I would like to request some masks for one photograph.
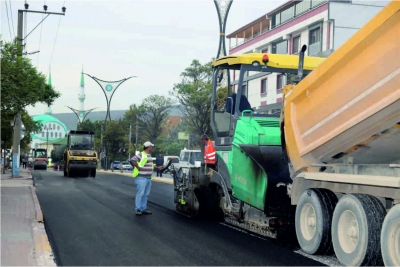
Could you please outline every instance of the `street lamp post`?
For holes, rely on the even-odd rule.
[[[46,133],[47,142],[46,146],[46,150],[47,156],[49,156],[48,153],[48,146],[49,132],[48,131],[53,129],[50,127],[45,127]]]

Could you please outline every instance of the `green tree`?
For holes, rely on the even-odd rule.
[[[95,121],[91,122],[89,118],[81,123],[78,123],[77,129],[83,131],[90,131],[94,132],[96,138],[100,139],[101,137],[101,128],[104,121],[100,120]]]
[[[46,77],[33,66],[28,58],[20,56],[22,53],[22,46],[16,43],[0,41],[1,53],[1,132],[2,140],[9,144],[12,142],[12,130],[9,122],[13,120],[15,115],[20,112],[23,123],[27,129],[24,140],[23,145],[30,142],[30,133],[33,133],[41,127],[40,123],[34,122],[27,114],[25,107],[39,103],[44,103],[50,106],[61,94],[55,91],[51,85],[46,84]]]
[[[55,149],[51,151],[51,154],[52,162],[55,163],[61,162],[63,159],[63,155],[65,148],[66,150],[66,145],[60,145]]]
[[[143,100],[143,101],[139,106],[133,105],[130,108],[125,114],[125,123],[127,126],[132,125],[132,127],[138,126],[142,135],[139,141],[143,141],[145,139],[149,140],[154,143],[157,139],[162,133],[165,122],[168,117],[171,106],[172,107],[173,103],[172,99],[168,97],[155,95],[151,95]]]
[[[118,156],[122,156],[121,152],[120,154],[120,149],[123,148],[127,149],[126,146],[128,139],[127,141],[127,136],[123,126],[123,123],[120,121],[108,121],[106,127],[103,138],[105,143],[106,145],[107,143],[108,151],[108,156],[109,156],[113,159],[114,159]]]
[[[182,81],[181,83],[175,84],[174,89],[169,93],[176,97],[181,105],[184,116],[184,120],[187,125],[187,131],[199,135],[204,133],[207,134],[211,134],[210,118],[212,89],[212,62],[209,62],[203,65],[197,60],[193,60],[190,66],[186,68],[184,72],[181,73]]]

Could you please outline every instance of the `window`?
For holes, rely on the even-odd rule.
[[[51,138],[53,138],[53,132],[51,132],[50,135]]]
[[[247,87],[248,86],[244,85],[242,87],[242,95],[246,96],[247,97],[248,96]]]
[[[317,27],[317,28],[310,30],[309,35],[309,45],[316,44],[314,43],[319,43],[321,40],[321,34],[320,27]]]
[[[295,54],[299,53],[300,49],[300,36],[296,36],[298,37],[294,37],[292,41],[293,42],[292,45],[292,53]]]
[[[308,53],[311,57],[312,56],[316,55],[322,51],[322,42],[321,37],[322,39],[321,32],[321,26],[317,26],[319,27],[312,28],[309,32],[309,42]]]
[[[57,130],[60,130],[60,126],[58,124],[57,126]],[[61,135],[61,134],[60,133],[60,135]]]
[[[259,104],[262,106],[263,106],[267,105],[267,101],[263,101]]]
[[[281,74],[277,76],[277,94],[282,93],[282,90],[285,84],[284,83],[284,76],[285,78],[284,74]]]
[[[42,132],[42,137],[44,137],[44,132]]]
[[[261,89],[260,93],[263,94],[265,94],[266,95],[268,90],[267,87],[268,83],[267,82],[267,78],[263,79],[261,81]]]
[[[288,44],[286,40],[279,42],[273,44],[272,47],[272,53],[277,54],[287,54],[288,50]]]

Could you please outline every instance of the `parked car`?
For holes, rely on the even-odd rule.
[[[121,165],[123,170],[132,170],[133,168],[133,167],[129,162],[125,161],[120,164]]]
[[[119,169],[120,161],[114,161],[113,164],[114,170],[118,170]]]

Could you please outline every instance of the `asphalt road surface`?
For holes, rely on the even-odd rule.
[[[252,265],[273,266],[284,265],[306,266],[323,265],[318,262],[294,252],[292,247],[278,242],[276,240],[260,238],[220,223],[203,220],[190,219],[174,212],[173,193],[173,186],[168,184],[153,182],[148,205],[153,215],[135,216],[134,202],[136,187],[132,178],[113,174],[98,174],[96,178],[67,178],[62,176],[62,172],[46,171],[32,171],[38,197],[44,216],[46,228],[58,265],[69,266],[79,266],[134,265],[139,266],[160,265],[189,266]]]

